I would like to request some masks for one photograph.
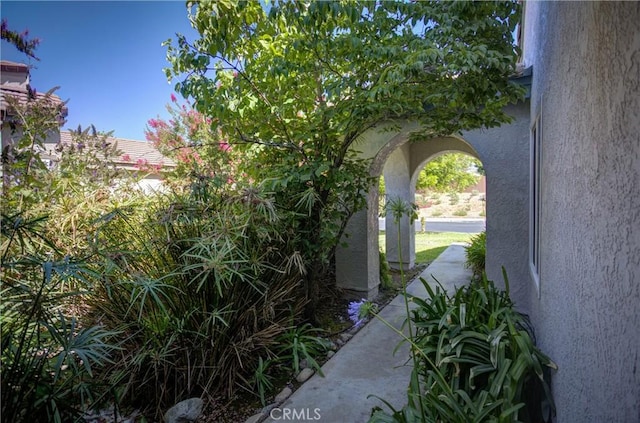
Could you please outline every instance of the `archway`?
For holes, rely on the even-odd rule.
[[[467,131],[455,136],[428,139],[417,142],[409,142],[410,134],[420,128],[415,122],[397,122],[370,130],[357,146],[360,157],[371,159],[371,176],[379,177],[388,161],[392,160],[399,190],[397,196],[410,201],[414,200],[411,179],[417,170],[428,158],[445,151],[454,150],[469,154],[479,159],[484,165],[486,176],[487,275],[499,284],[502,279],[501,266],[505,266],[510,275],[512,299],[526,298],[528,274],[527,260],[528,254],[529,127],[529,101],[506,107],[506,112],[514,118],[512,123],[496,128]],[[378,220],[378,183],[372,185],[367,195],[367,207],[353,215],[347,226],[346,247],[339,246],[336,253],[336,278],[338,286],[354,297],[374,298],[377,294],[379,283]],[[413,241],[408,220],[401,228],[401,239],[407,240],[403,251],[409,251],[409,266],[416,250],[411,251]]]
[[[473,147],[460,137],[450,136],[406,143],[400,146],[387,157],[383,171],[387,199],[400,199],[409,203],[413,203],[415,198],[417,180],[422,169],[427,162],[438,156],[451,152],[460,152],[480,160],[479,156]],[[401,266],[405,269],[413,268],[415,264],[415,229],[408,216],[403,217],[399,225],[394,222],[394,217],[389,214],[385,217],[386,256],[391,268],[397,268]],[[402,254],[398,253],[400,248]]]

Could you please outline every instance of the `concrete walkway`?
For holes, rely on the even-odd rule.
[[[401,337],[377,319],[373,319],[349,340],[322,368],[325,377],[315,375],[304,384],[277,408],[272,410],[267,422],[292,421],[315,421],[325,423],[359,423],[367,421],[374,406],[379,406],[388,411],[379,399],[367,396],[374,395],[379,396],[398,408],[406,404],[406,390],[409,381],[411,369],[406,363],[409,359],[408,346],[404,344],[393,356],[393,351]],[[472,273],[464,267],[465,257],[463,244],[453,244],[442,253],[420,276],[433,283],[433,276],[449,291],[468,282]],[[380,316],[398,328],[406,318],[403,296],[398,296],[380,312]],[[417,278],[406,290],[412,294],[426,297],[426,290]]]

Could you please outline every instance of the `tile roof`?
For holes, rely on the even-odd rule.
[[[6,99],[7,96],[16,98],[21,105],[23,105],[29,101],[29,95],[27,90],[17,89],[13,87],[0,87],[0,111],[2,111],[4,115],[8,114],[11,115],[10,107]],[[51,101],[55,104],[60,104],[64,102],[55,94],[51,94],[50,97]],[[63,106],[60,118],[62,121],[68,114],[68,107]],[[42,99],[46,97],[45,93],[36,92],[37,98]]]
[[[149,165],[163,165],[164,167],[173,168],[176,164],[172,159],[162,155],[150,142],[126,139],[114,137],[108,137],[107,142],[111,143],[115,143],[122,154],[115,162],[119,167],[133,169],[137,163],[142,162]],[[72,140],[70,131],[60,131],[60,142],[64,144],[71,144]]]
[[[9,96],[16,98],[21,105],[25,104],[30,100],[29,71],[29,67],[25,64],[2,60],[0,63],[0,71],[2,74],[2,83],[0,86],[0,110],[3,120],[7,115],[11,116],[11,111],[8,103],[6,99]],[[52,103],[58,105],[63,103],[61,98],[52,93],[49,97]],[[68,115],[68,108],[63,104],[61,116],[58,117],[61,123],[64,122],[64,118]],[[46,98],[46,93],[32,91],[32,95],[35,94],[36,98],[41,99]]]
[[[28,65],[21,63],[4,60],[0,61],[0,71],[5,72],[28,73],[29,69]]]

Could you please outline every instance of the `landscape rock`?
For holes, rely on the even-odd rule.
[[[263,415],[268,415],[271,411],[272,410],[278,406],[278,403],[274,402],[274,403],[268,405],[262,408],[261,413],[265,414]]]
[[[336,351],[338,348],[338,346],[335,342],[331,341],[330,342],[328,346],[328,349],[334,351]]]
[[[299,363],[300,368],[303,369],[310,368],[310,366],[307,359],[301,359]]]
[[[297,375],[296,379],[299,383],[303,383],[311,377],[314,373],[315,372],[311,369],[309,368],[305,368]]]
[[[352,334],[348,333],[344,333],[340,335],[340,339],[345,343],[350,340],[353,336]]]
[[[291,388],[287,387],[286,387],[275,397],[275,401],[279,403],[287,399],[292,393],[293,392]]]
[[[328,351],[326,357],[327,355],[327,359],[328,359],[332,358],[335,354],[335,351]]]
[[[203,400],[199,398],[191,398],[186,400],[185,400],[178,403],[172,407],[164,414],[164,423],[188,423],[193,422],[201,415],[203,406]]]
[[[99,410],[92,410],[85,413],[82,417],[85,423],[95,423],[110,422],[115,421],[123,423],[134,423],[136,419],[140,414],[137,409],[128,416],[124,417],[118,413],[113,405],[107,408]]]
[[[263,411],[260,412],[248,418],[245,422],[246,423],[257,423],[261,421],[266,415]]]

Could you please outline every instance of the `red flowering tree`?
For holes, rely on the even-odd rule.
[[[146,139],[151,142],[164,155],[172,159],[176,164],[175,172],[169,174],[168,180],[175,185],[196,184],[212,184],[216,187],[224,187],[237,182],[240,175],[237,167],[238,161],[233,150],[219,129],[214,129],[211,119],[183,104],[178,104],[176,97],[172,93],[171,103],[166,106],[171,116],[170,120],[165,120],[158,118],[149,120],[145,131]]]

